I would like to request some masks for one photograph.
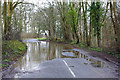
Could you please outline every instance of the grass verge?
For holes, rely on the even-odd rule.
[[[48,39],[46,38],[38,38],[39,41],[46,41]]]
[[[14,40],[10,41],[2,41],[2,63],[0,63],[1,66],[2,64],[2,70],[5,70],[14,62],[25,53],[27,48],[25,43],[23,43],[17,40],[12,41]]]

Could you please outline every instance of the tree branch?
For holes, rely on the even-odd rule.
[[[102,23],[104,23],[106,17],[107,11],[108,13],[108,8],[109,2],[107,2],[106,11],[104,16],[103,19]]]

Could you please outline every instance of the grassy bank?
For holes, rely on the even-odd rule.
[[[99,52],[104,52],[104,53],[112,55],[116,57],[116,58],[120,58],[120,53],[116,52],[112,52],[104,51],[100,48],[94,47],[86,47],[88,46],[82,43],[80,43],[76,44],[75,42],[71,42],[67,44],[71,44],[77,47],[84,48],[88,48],[86,49],[93,50]]]
[[[116,52],[112,52],[104,51],[100,48],[96,47],[87,47],[87,45],[83,43],[80,43],[76,44],[76,42],[68,42],[68,44],[74,45],[74,46],[82,48],[86,48],[90,50],[93,50],[99,52],[104,52],[104,53],[112,55],[116,57],[116,58],[120,58],[120,53]]]
[[[46,38],[38,38],[39,41],[46,41],[48,39]]]
[[[90,50],[93,50],[99,52],[104,52],[104,53],[112,55],[116,57],[116,58],[120,58],[120,53],[116,52],[112,52],[104,51],[100,48],[94,47],[87,47],[87,45],[83,43],[77,43],[76,45],[76,41],[70,41],[72,42],[65,41],[61,39],[57,39],[55,37],[53,41],[56,42],[60,43],[64,43],[72,45],[76,47],[82,48],[86,48]],[[38,38],[38,40],[43,41],[44,39],[44,41],[49,39],[43,38]]]
[[[14,62],[20,57],[24,54],[27,48],[26,49],[26,44],[21,42],[17,40],[12,41],[14,40],[10,41],[2,41],[2,63],[0,63],[1,66],[2,64],[2,69],[5,70],[6,69]]]

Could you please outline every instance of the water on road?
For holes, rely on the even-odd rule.
[[[78,49],[76,49],[72,47],[64,44],[58,44],[58,43],[54,43],[54,42],[39,41],[37,39],[24,40],[24,42],[26,42],[27,46],[28,49],[27,50],[26,54],[18,60],[9,70],[9,73],[3,75],[3,77],[8,77],[8,78],[16,78],[16,77],[19,77],[21,74],[26,74],[27,72],[28,74],[32,74],[35,70],[36,72],[40,70],[40,64],[44,63],[45,62],[53,60],[53,59],[62,59],[68,61],[68,63],[70,63],[70,64],[74,64],[74,65],[69,65],[69,67],[71,67],[71,68],[75,68],[76,65],[78,65],[78,64],[73,63],[75,60],[74,59],[79,59],[80,61],[77,62],[81,62],[80,65],[84,65],[85,66],[89,65],[90,66],[96,68],[102,69],[103,71],[107,69],[109,71],[110,74],[114,74],[112,75],[113,77],[117,77],[117,74],[116,74],[117,72],[116,72],[117,71],[117,68],[114,68],[113,67],[112,68],[106,62],[100,59],[96,59],[90,56],[90,55],[84,53],[84,51]],[[75,69],[73,69],[74,73],[76,73],[77,74],[77,71]],[[68,60],[68,59],[72,59],[72,60]],[[57,66],[59,66],[59,62]],[[63,62],[62,63],[60,62],[61,64],[63,64]],[[77,69],[78,68],[79,69],[79,67],[76,68]],[[72,61],[73,59],[74,61]],[[79,74],[78,77],[79,77]],[[81,63],[83,63],[81,64]],[[83,68],[83,69],[85,69]],[[58,74],[56,73],[56,74]],[[66,59],[67,59],[67,60]],[[77,61],[77,60],[76,60]],[[71,61],[71,62],[70,62]],[[66,68],[67,69],[67,68]]]

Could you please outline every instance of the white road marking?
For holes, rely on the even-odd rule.
[[[76,76],[69,66],[68,65],[64,59],[63,61],[69,70],[73,76],[73,77],[77,77]]]

